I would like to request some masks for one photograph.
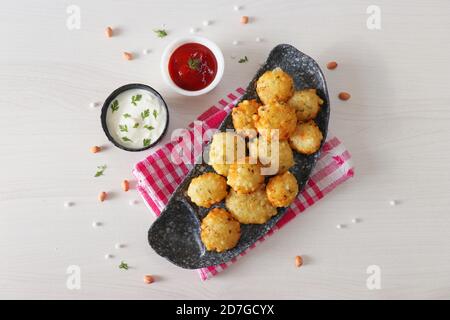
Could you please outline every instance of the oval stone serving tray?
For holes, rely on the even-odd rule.
[[[195,166],[176,190],[158,219],[152,225],[148,233],[148,240],[151,247],[160,255],[181,268],[194,269],[225,263],[238,255],[249,247],[270,230],[282,217],[286,213],[287,208],[279,208],[277,214],[264,224],[241,225],[241,239],[235,248],[221,253],[207,251],[200,240],[200,228],[201,220],[211,209],[201,208],[192,203],[186,193],[191,179],[205,172],[213,171],[212,167],[203,163]],[[291,45],[280,44],[271,51],[266,62],[258,71],[248,86],[246,92],[240,100],[251,99],[258,99],[255,88],[256,80],[266,71],[279,67],[293,77],[296,90],[308,88],[316,88],[319,96],[325,101],[315,121],[324,135],[322,146],[326,138],[330,111],[329,98],[325,79],[319,66],[315,60],[301,52]],[[289,170],[296,176],[299,185],[299,190],[303,189],[320,154],[320,149],[317,153],[310,155],[304,155],[294,152],[295,166]],[[229,114],[218,129],[224,130],[233,128],[231,116]],[[222,201],[219,207],[225,207]]]

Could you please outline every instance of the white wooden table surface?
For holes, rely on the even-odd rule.
[[[105,1],[33,1],[16,0],[4,2],[0,11],[0,116],[1,122],[0,157],[0,298],[137,299],[317,298],[450,298],[450,92],[450,4],[447,0],[419,1],[306,1]],[[170,130],[183,127],[225,94],[239,86],[245,86],[272,47],[280,43],[290,43],[313,57],[323,66],[330,60],[339,61],[336,71],[325,70],[332,102],[330,130],[342,139],[353,155],[356,168],[356,177],[340,187],[220,276],[202,284],[195,272],[177,268],[158,256],[147,244],[146,233],[154,219],[142,202],[132,208],[128,202],[139,197],[135,189],[125,194],[120,189],[120,181],[131,176],[132,165],[147,153],[126,153],[112,146],[103,134],[99,120],[100,108],[89,108],[90,101],[103,101],[115,87],[132,82],[148,83],[162,93],[170,106]],[[226,72],[220,85],[207,96],[188,98],[174,94],[163,84],[159,68],[160,55],[166,44],[177,36],[188,35],[190,27],[199,27],[199,34],[219,43],[226,58]],[[377,5],[381,10],[381,30],[369,30],[366,25],[369,5]],[[372,265],[380,266],[381,289],[368,290],[366,269]],[[80,30],[69,30],[66,25],[69,5],[76,5],[81,11]],[[72,265],[80,266],[81,289],[67,289],[67,268]],[[169,35],[166,39],[156,39],[152,30],[166,24]],[[96,165],[108,164],[104,177],[93,179]],[[103,29],[109,25],[119,31],[116,37],[106,40]],[[102,190],[111,192],[111,199],[100,205],[96,195]],[[120,55],[124,50],[138,53],[135,61],[125,62]],[[305,256],[305,267],[294,268],[293,259],[298,253]],[[143,283],[142,276],[149,273],[157,276],[157,282],[150,286]],[[336,95],[342,90],[351,92],[352,100],[340,102]],[[95,155],[89,153],[89,146],[104,145],[105,151]],[[238,64],[231,55],[249,57],[248,64]],[[250,24],[244,26],[238,23],[241,15],[251,16]],[[123,259],[133,268],[125,272],[117,267]],[[93,220],[104,222],[102,227],[95,229],[91,226]],[[396,207],[388,205],[392,198],[401,201]],[[127,245],[122,250],[113,248],[117,242]],[[75,203],[70,209],[62,206],[67,200]],[[153,50],[148,56],[141,53],[144,47]],[[360,224],[350,224],[351,218],[361,218]],[[347,228],[338,231],[336,224],[347,224]],[[201,24],[205,19],[213,22],[207,28]],[[116,256],[110,260],[103,259],[108,252]],[[243,7],[237,12],[233,10],[234,3]]]

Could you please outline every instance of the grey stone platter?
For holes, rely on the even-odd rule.
[[[214,171],[208,164],[197,164],[190,172],[171,197],[168,204],[159,217],[150,228],[148,234],[148,240],[151,247],[161,256],[178,266],[189,269],[196,269],[219,264],[227,262],[244,251],[276,225],[286,212],[286,208],[278,208],[278,213],[263,225],[241,225],[241,237],[237,246],[230,250],[220,253],[208,251],[204,247],[200,238],[200,228],[201,220],[211,209],[201,208],[192,203],[186,193],[191,179],[205,172]],[[315,121],[324,135],[323,143],[326,138],[330,112],[330,103],[324,75],[315,60],[301,52],[291,45],[280,44],[271,51],[266,62],[258,71],[248,86],[246,92],[240,100],[251,99],[258,99],[255,88],[256,80],[266,71],[279,67],[292,76],[294,80],[296,90],[308,88],[316,88],[324,103]],[[289,170],[296,176],[301,191],[305,185],[320,154],[321,148],[317,153],[310,155],[304,155],[294,152],[295,166]],[[220,130],[232,129],[231,114],[220,125]],[[215,207],[225,207],[223,201]]]

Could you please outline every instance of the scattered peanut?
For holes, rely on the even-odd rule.
[[[302,266],[303,264],[303,260],[301,256],[296,256],[295,259],[295,264],[297,268],[298,266],[298,268]]]
[[[125,60],[129,60],[128,61],[133,59],[133,54],[129,52],[123,52],[123,57]]]
[[[101,151],[101,147],[97,146],[93,146],[90,148],[90,152],[95,154],[96,153],[97,153]]]
[[[98,197],[98,200],[101,202],[105,201],[106,197],[107,197],[107,193],[105,192],[101,192]]]
[[[123,191],[127,192],[129,189],[129,181],[127,180],[123,180],[121,184]]]
[[[155,280],[153,276],[151,275],[145,275],[144,277],[144,281],[146,284],[150,284],[154,282]]]
[[[74,203],[70,201],[66,201],[65,203],[64,201],[64,207],[69,208],[67,207],[71,207],[75,204]]]
[[[247,16],[242,16],[240,20],[241,24],[247,24],[249,21],[249,17]]]
[[[338,96],[339,98],[340,99],[344,101],[349,100],[351,96],[349,93],[345,92],[340,92]]]
[[[336,69],[336,68],[338,65],[336,61],[332,61],[327,63],[327,67],[329,70],[333,70]]]
[[[105,30],[105,33],[106,37],[110,38],[111,37],[113,36],[113,30],[112,28],[108,26]]]

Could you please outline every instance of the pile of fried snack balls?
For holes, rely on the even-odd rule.
[[[207,250],[221,252],[234,248],[240,240],[240,224],[264,224],[277,213],[277,208],[289,206],[295,199],[299,191],[297,180],[289,170],[294,164],[293,150],[308,155],[317,152],[324,137],[314,121],[324,101],[316,94],[316,89],[294,90],[293,78],[279,68],[266,72],[257,80],[256,89],[260,101],[254,100],[244,100],[232,109],[232,118],[235,131],[219,132],[213,136],[209,152],[209,163],[215,171],[202,174],[192,179],[186,193],[195,205],[206,208],[216,205],[216,207],[210,210],[201,223],[201,239]],[[275,168],[275,172],[267,176],[262,174],[263,168]],[[225,209],[219,205],[225,199]]]

